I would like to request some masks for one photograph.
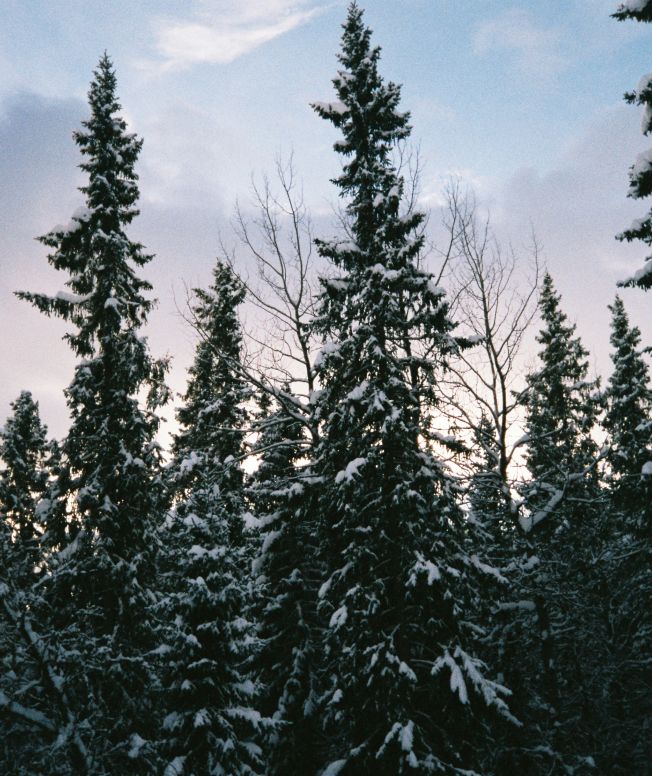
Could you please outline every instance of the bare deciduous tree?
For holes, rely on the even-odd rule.
[[[481,217],[473,192],[464,191],[459,181],[452,181],[446,189],[446,212],[444,222],[449,241],[446,254],[447,258],[454,254],[454,260],[449,262],[449,279],[454,318],[459,321],[465,334],[477,342],[476,347],[460,351],[441,380],[443,398],[442,405],[452,426],[476,441],[483,436],[477,434],[482,415],[490,421],[494,436],[483,453],[495,459],[495,470],[507,486],[509,465],[524,439],[515,438],[519,420],[519,395],[525,385],[521,363],[523,340],[537,310],[541,247],[533,233],[527,252],[528,274],[521,271],[524,262],[511,245],[503,247],[494,234],[488,217]]]
[[[248,215],[238,202],[234,220],[234,228],[240,245],[255,262],[254,279],[239,273],[247,289],[249,301],[263,314],[267,337],[248,331],[248,337],[259,347],[260,364],[272,382],[297,386],[296,394],[308,397],[315,387],[313,360],[313,347],[307,325],[312,313],[313,301],[313,239],[311,219],[305,205],[301,186],[297,179],[292,159],[287,162],[277,159],[275,167],[276,187],[266,175],[260,184],[252,182],[253,212]],[[228,256],[233,264],[233,251]]]

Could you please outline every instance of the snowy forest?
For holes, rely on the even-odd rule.
[[[165,383],[169,362],[152,354],[143,330],[155,301],[141,269],[155,258],[128,231],[139,212],[138,159],[142,143],[122,117],[115,66],[107,53],[100,58],[88,91],[89,114],[73,137],[82,155],[84,205],[40,239],[64,289],[54,296],[16,288],[17,297],[68,324],[66,340],[77,361],[65,395],[71,422],[65,438],[51,439],[30,390],[16,397],[0,434],[0,771],[5,776],[319,776],[641,774],[652,773],[652,389],[647,345],[616,288],[610,307],[612,372],[599,380],[534,237],[525,258],[500,244],[470,191],[451,180],[438,245],[431,244],[418,202],[419,157],[410,144],[411,118],[398,85],[383,77],[381,53],[356,1],[348,8],[334,69],[332,101],[313,103],[314,114],[337,129],[337,234],[316,235],[292,160],[278,160],[274,175],[256,189],[257,214],[236,213],[237,250],[219,244],[210,287],[190,289],[182,312],[196,345],[169,446],[161,442],[161,412],[174,398]],[[629,195],[638,200],[652,195],[652,150],[632,161]],[[614,23],[652,22],[651,0],[627,0],[614,9]],[[643,108],[643,134],[652,134],[652,74],[624,99]],[[616,237],[652,246],[652,210]],[[652,288],[652,255],[623,286]],[[265,325],[243,326],[243,304],[257,309]],[[258,268],[254,276],[239,271],[243,250]]]

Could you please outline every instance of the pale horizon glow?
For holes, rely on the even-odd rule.
[[[45,248],[33,239],[69,217],[84,200],[76,188],[84,183],[72,134],[87,115],[85,96],[98,58],[107,49],[115,64],[123,116],[145,141],[140,161],[141,213],[129,233],[157,257],[144,271],[160,301],[146,330],[154,356],[174,356],[169,382],[175,392],[183,391],[195,340],[175,308],[185,287],[207,284],[221,238],[232,243],[230,222],[236,198],[247,207],[252,175],[273,174],[274,158],[292,153],[319,234],[332,234],[338,194],[328,180],[337,175],[339,162],[332,148],[337,134],[308,107],[312,101],[330,99],[346,2],[319,0],[116,0],[109,4],[67,0],[49,4],[7,0],[0,6],[0,314],[3,379],[0,384],[0,426],[21,389],[31,390],[53,435],[62,437],[68,424],[63,388],[72,380],[74,359],[62,338],[67,326],[42,315],[12,294],[19,289],[56,293],[66,279],[47,265]],[[402,109],[411,111],[414,138],[423,163],[420,200],[436,232],[444,182],[454,173],[473,186],[500,238],[521,248],[534,228],[567,313],[591,354],[596,373],[609,374],[609,312],[618,281],[642,266],[646,246],[618,243],[613,236],[649,210],[650,202],[627,199],[627,169],[652,142],[640,134],[640,110],[624,103],[621,95],[652,69],[652,26],[609,19],[617,0],[553,0],[544,4],[529,1],[371,0],[360,3],[382,53],[380,68],[386,79],[403,84]],[[652,344],[651,293],[621,289],[630,318],[642,328],[644,344]]]

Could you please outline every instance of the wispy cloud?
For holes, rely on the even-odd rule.
[[[545,78],[552,76],[562,71],[569,64],[568,59],[563,50],[563,42],[560,30],[550,27],[539,26],[527,10],[515,8],[507,10],[497,17],[486,21],[478,26],[473,39],[474,53],[481,55],[499,51],[506,52],[511,55],[516,66],[527,76]]]
[[[192,5],[192,11],[187,18],[159,18],[154,23],[156,60],[146,63],[147,68],[157,71],[185,69],[200,63],[225,64],[233,61],[267,42],[296,28],[305,23],[318,13],[325,5],[314,0],[197,0]]]

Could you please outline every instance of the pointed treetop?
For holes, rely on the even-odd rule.
[[[386,165],[390,151],[398,141],[406,138],[410,135],[409,113],[398,111],[401,87],[391,82],[386,83],[377,71],[381,48],[371,46],[371,30],[363,24],[363,11],[353,2],[349,7],[347,19],[343,27],[342,44],[338,59],[343,67],[333,81],[339,100],[332,102],[317,102],[312,105],[320,116],[329,120],[343,131],[344,139],[336,143],[335,150],[345,156],[354,157],[336,182],[341,188],[344,195],[360,184],[362,175],[372,176],[377,164]],[[365,162],[372,166],[367,169]]]
[[[570,336],[575,332],[576,326],[568,322],[568,318],[565,312],[560,308],[561,296],[555,287],[551,276],[547,271],[544,276],[540,298],[541,317],[548,327],[541,331],[536,340],[543,344],[547,343],[551,335],[558,336],[560,332]]]
[[[142,266],[152,259],[141,244],[130,240],[125,230],[139,212],[136,206],[139,195],[135,167],[143,141],[128,132],[126,122],[118,114],[120,107],[116,94],[116,78],[110,58],[105,53],[99,61],[89,91],[90,117],[82,122],[83,129],[73,134],[83,158],[80,168],[87,174],[88,183],[80,188],[86,203],[76,210],[67,226],[57,226],[38,239],[52,250],[47,259],[55,269],[67,272],[70,278],[64,284],[71,290],[58,292],[54,297],[38,294],[19,292],[18,296],[30,301],[43,311],[56,314],[76,325],[78,333],[66,337],[78,356],[91,357],[100,341],[108,342],[108,331],[115,333],[121,329],[136,329],[143,325],[154,303],[144,295],[152,286],[134,273],[134,266]]]

